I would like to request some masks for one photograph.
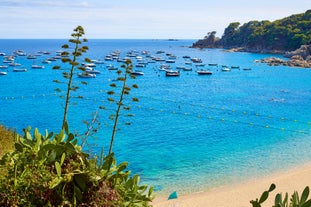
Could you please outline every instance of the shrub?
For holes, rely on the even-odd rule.
[[[89,158],[89,154],[84,153],[73,134],[69,133],[67,129],[62,131],[58,134],[48,133],[41,135],[36,128],[32,136],[29,128],[24,131],[23,137],[17,135],[14,151],[4,155],[1,160],[0,167],[8,170],[6,175],[1,178],[0,183],[0,206],[104,206],[108,207],[113,206],[148,206],[153,197],[152,195],[153,189],[151,187],[147,193],[148,187],[143,185],[139,187],[139,175],[129,176],[131,171],[126,171],[127,163],[122,163],[117,166],[113,153],[105,157],[97,158]]]

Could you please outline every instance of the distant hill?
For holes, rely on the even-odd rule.
[[[232,22],[224,31],[224,33],[220,39],[215,36],[216,32],[209,32],[204,38],[193,43],[192,47],[199,48],[225,48],[229,49],[236,48],[240,51],[257,52],[268,53],[266,52],[279,53],[283,53],[287,51],[292,51],[298,49],[302,45],[306,45],[311,44],[311,10],[309,10],[304,13],[292,15],[282,19],[271,22],[266,20],[264,21],[251,21],[242,25],[238,22]]]

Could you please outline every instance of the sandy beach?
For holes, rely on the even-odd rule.
[[[287,171],[277,173],[260,178],[246,181],[236,185],[226,186],[204,192],[187,195],[179,195],[177,199],[167,200],[167,198],[160,197],[156,197],[153,203],[153,207],[204,207],[208,206],[219,207],[251,207],[250,201],[260,197],[263,191],[267,190],[272,183],[276,184],[276,189],[270,193],[268,200],[264,204],[263,206],[270,207],[272,206],[276,194],[282,192],[284,195],[287,191],[290,197],[295,190],[297,190],[300,196],[305,186],[311,186],[311,163],[291,169]]]

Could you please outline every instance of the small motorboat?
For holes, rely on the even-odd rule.
[[[198,75],[212,75],[212,71],[208,70],[199,70],[197,71]]]
[[[180,71],[168,70],[166,70],[166,76],[180,76]]]
[[[78,73],[78,77],[83,78],[94,78],[97,76],[95,74],[91,74],[86,72],[84,73]]]
[[[98,70],[93,69],[95,68],[90,67],[86,67],[85,70],[86,73],[95,74],[99,74],[102,73]]]
[[[31,67],[34,69],[44,69],[44,66],[42,65],[32,65]]]
[[[144,75],[143,71],[139,70],[136,70],[130,73],[133,75]]]
[[[0,71],[0,75],[7,75],[7,72],[3,71]]]
[[[25,68],[15,68],[14,67],[13,72],[27,72],[27,69]]]
[[[227,67],[225,67],[221,69],[223,72],[227,72],[231,71],[231,69]]]

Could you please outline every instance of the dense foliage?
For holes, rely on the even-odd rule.
[[[304,13],[294,15],[278,20],[271,22],[266,20],[264,21],[251,21],[242,25],[238,22],[232,22],[224,31],[224,33],[220,39],[215,39],[212,45],[216,47],[233,48],[241,47],[248,51],[256,52],[277,51],[291,51],[297,49],[302,45],[311,43],[311,10],[309,10]],[[214,38],[216,32],[211,32],[204,39],[193,44],[193,47],[211,47],[211,36]]]
[[[105,157],[96,158],[90,158],[88,154],[83,152],[81,147],[77,143],[77,139],[69,132],[66,125],[64,129],[59,134],[47,133],[44,135],[40,134],[36,128],[32,136],[29,128],[24,130],[24,136],[22,137],[17,135],[15,143],[15,150],[3,156],[0,163],[0,167],[7,170],[6,175],[0,177],[0,206],[108,206],[149,206],[148,202],[152,200],[152,193],[153,189],[143,185],[139,187],[139,176],[135,175],[130,177],[130,171],[126,171],[127,163],[125,162],[117,165],[113,153]]]

